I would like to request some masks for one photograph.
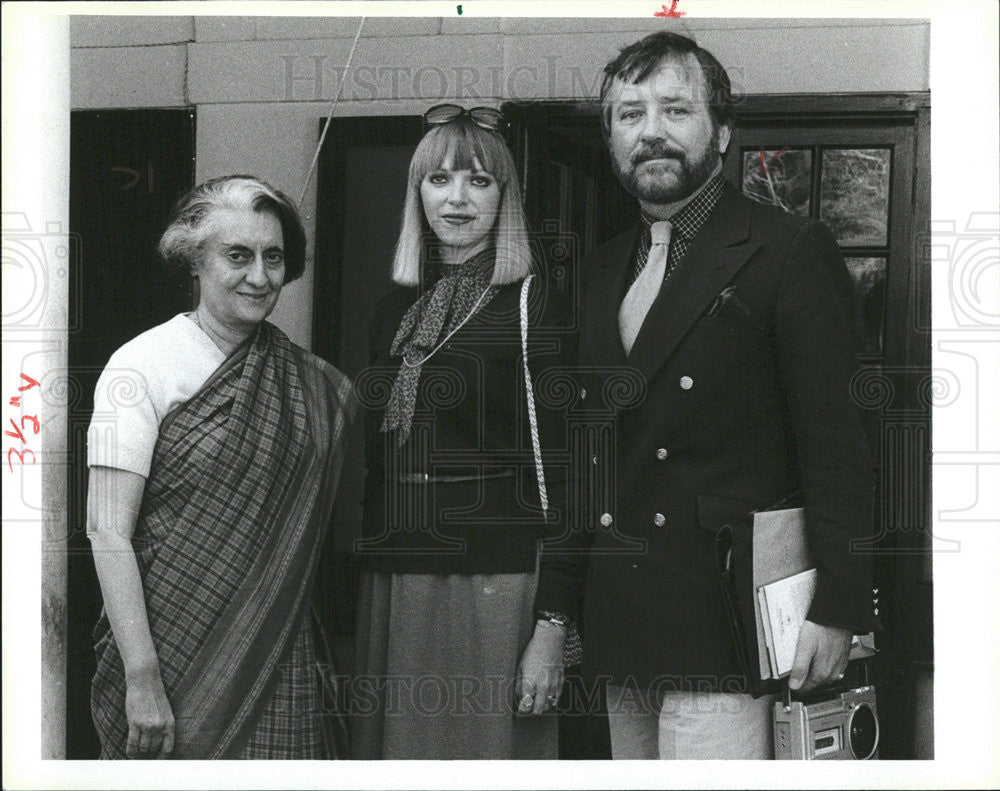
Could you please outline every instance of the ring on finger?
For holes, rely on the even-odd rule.
[[[534,695],[530,693],[525,693],[522,697],[519,702],[519,707],[528,707],[532,705],[534,701]]]

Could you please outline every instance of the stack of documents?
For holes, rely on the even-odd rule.
[[[789,674],[794,660],[799,632],[808,612],[816,586],[816,572],[808,552],[802,508],[756,512],[754,519],[753,548],[753,576],[757,599],[755,603],[761,679],[780,678]],[[853,638],[850,656],[851,660],[875,654],[874,633]]]

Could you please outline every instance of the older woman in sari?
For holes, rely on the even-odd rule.
[[[318,647],[309,607],[314,574],[341,467],[344,433],[354,408],[349,381],[333,367],[294,344],[266,319],[284,286],[304,270],[305,236],[297,211],[285,195],[254,177],[231,176],[205,182],[182,199],[159,247],[168,264],[189,269],[200,285],[198,307],[138,336],[114,353],[99,381],[88,439],[89,491],[87,526],[105,606],[95,631],[97,670],[92,686],[92,712],[105,758],[320,758],[329,756],[329,738],[325,738]]]

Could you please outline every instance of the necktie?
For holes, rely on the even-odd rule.
[[[665,276],[672,224],[668,221],[659,221],[651,225],[651,246],[646,264],[628,291],[620,306],[618,321],[623,347],[628,355],[650,308],[658,294]]]

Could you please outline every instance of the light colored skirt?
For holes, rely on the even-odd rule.
[[[450,575],[371,573],[362,579],[357,652],[357,672],[352,689],[352,755],[359,759],[557,759],[558,755],[557,721],[554,713],[528,717],[516,715],[514,689],[518,660],[533,631],[533,603],[538,574]]]

